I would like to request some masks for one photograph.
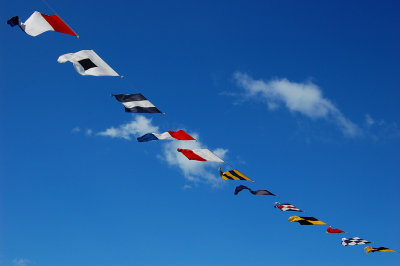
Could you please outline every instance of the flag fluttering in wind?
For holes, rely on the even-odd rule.
[[[125,107],[125,112],[138,113],[162,113],[158,108],[153,105],[150,101],[145,98],[142,94],[138,93],[139,94],[122,94],[112,95],[117,100],[122,103]]]
[[[188,149],[184,149],[178,148],[177,151],[182,153],[184,155],[190,160],[202,161],[219,162],[224,162],[223,160],[209,150],[207,149],[194,149],[192,150]]]
[[[313,217],[306,217],[292,216],[288,219],[290,223],[294,222],[298,222],[301,225],[323,225],[327,224]]]
[[[267,195],[276,196],[276,195],[267,190],[263,189],[262,190],[258,190],[254,191],[249,188],[249,187],[242,185],[240,185],[236,187],[234,191],[234,195],[236,195],[241,191],[245,189],[249,190],[253,195]]]
[[[183,130],[179,130],[177,131],[171,131],[165,132],[161,134],[153,133],[148,133],[136,139],[140,142],[145,142],[155,140],[181,140],[196,140],[188,134]]]
[[[293,205],[289,203],[282,203],[276,202],[274,206],[276,208],[280,209],[282,211],[296,211],[301,212],[303,211],[299,209]]]
[[[119,74],[112,69],[107,63],[96,54],[94,50],[82,50],[75,53],[71,53],[65,54],[60,56],[57,61],[60,63],[64,63],[68,61],[72,63],[76,71],[81,75],[104,76],[119,76]]]
[[[328,234],[343,233],[347,233],[339,229],[335,228],[332,228],[330,225],[329,229],[328,227],[326,233]]]
[[[370,252],[397,252],[397,251],[384,247],[372,248],[374,247],[368,246],[366,247],[365,248],[367,255]]]
[[[23,23],[17,15],[13,17],[6,22],[12,27],[17,26],[27,34],[34,37],[48,31],[53,31],[79,37],[57,14],[53,15],[46,15],[36,11]],[[94,50],[83,50],[75,53],[70,53],[59,56],[57,61],[60,63],[71,62],[76,70],[80,75],[103,76],[119,76],[119,74],[106,63],[103,59],[98,56]],[[137,94],[122,94],[112,95],[120,102],[125,106],[125,112],[138,113],[163,113],[141,94]],[[136,139],[140,142],[145,142],[155,140],[196,140],[183,130],[169,131],[160,134],[154,133],[148,133]],[[181,153],[190,160],[216,162],[223,163],[224,161],[208,149],[184,149],[178,148],[177,151]],[[224,172],[221,171],[221,167],[219,167],[219,173],[222,179],[227,180],[253,181],[251,179],[235,169]],[[325,223],[313,217],[290,216],[289,222],[297,222],[301,225],[325,225]],[[250,188],[243,185],[238,185],[234,191],[234,196],[243,190],[247,190],[254,195],[266,195],[277,196],[270,191],[263,189],[254,191]],[[341,242],[343,246],[350,246],[366,244],[372,242],[356,237],[351,238],[342,238]],[[276,202],[274,206],[282,211],[292,211],[303,212],[299,209],[290,203],[282,203]],[[367,254],[370,252],[397,252],[397,251],[384,247],[375,248],[368,245],[365,249]],[[339,229],[330,227],[325,231],[329,234],[347,233]]]
[[[26,33],[32,36],[36,36],[41,34],[47,31],[54,31],[71,35],[78,36],[58,15],[51,15],[51,16],[43,14],[37,11],[35,11],[25,22],[21,22],[18,16],[13,17],[6,22],[12,27],[18,26]]]
[[[348,238],[350,239],[344,238],[342,238],[342,242],[341,242],[343,246],[347,246],[360,245],[370,243],[372,243],[368,241],[360,238],[358,237],[354,237],[352,238]]]
[[[252,180],[237,170],[235,169],[229,171],[223,172],[221,171],[221,167],[219,167],[219,173],[221,177],[225,180],[237,180],[250,181],[254,181]]]

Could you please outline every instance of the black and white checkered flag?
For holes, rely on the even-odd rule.
[[[360,245],[370,243],[372,243],[368,241],[360,238],[359,237],[355,237],[353,238],[348,238],[350,239],[344,238],[342,238],[342,245],[345,246],[352,245],[350,246],[355,245]]]

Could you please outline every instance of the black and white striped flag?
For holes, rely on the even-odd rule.
[[[111,95],[113,96],[120,102],[125,106],[125,112],[138,113],[162,113],[159,109],[154,106],[150,101],[145,98],[142,94],[138,93],[139,94],[123,94]]]

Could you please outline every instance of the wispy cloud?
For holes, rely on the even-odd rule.
[[[361,131],[359,127],[343,115],[339,109],[328,99],[323,97],[321,89],[318,86],[311,82],[301,83],[292,82],[284,78],[271,80],[270,81],[256,80],[245,73],[238,72],[234,73],[234,77],[240,87],[242,87],[245,91],[246,96],[253,99],[263,100],[267,105],[270,110],[274,110],[283,105],[292,112],[297,112],[312,119],[324,119],[334,122],[346,136],[354,137],[360,135]]]
[[[187,180],[195,183],[204,182],[216,187],[222,184],[222,179],[215,175],[216,171],[216,164],[211,162],[204,162],[192,161],[188,160],[185,156],[178,152],[176,148],[193,149],[205,148],[198,140],[197,142],[189,141],[182,142],[174,141],[164,143],[162,156],[157,156],[162,160],[166,161],[170,166],[175,166],[180,169]],[[219,148],[212,151],[220,158],[224,158],[228,150]],[[197,134],[192,134],[197,140],[200,137]]]
[[[377,119],[373,118],[370,114],[366,114],[365,117],[365,129],[366,135],[374,139],[375,140],[381,140],[399,138],[400,136],[400,128],[396,122],[387,122],[382,119]]]
[[[365,122],[367,126],[371,126],[375,124],[375,120],[368,114],[366,114],[365,117]]]
[[[156,157],[169,165],[180,169],[187,181],[191,182],[192,184],[203,183],[207,183],[214,187],[216,187],[222,184],[222,179],[215,174],[218,173],[216,169],[218,164],[210,162],[206,162],[190,161],[183,155],[177,151],[177,147],[191,149],[205,148],[205,146],[198,141],[160,141],[162,153]],[[97,133],[97,135],[114,138],[122,138],[130,141],[132,136],[139,136],[148,133],[160,133],[157,126],[153,125],[152,120],[138,114],[132,121],[117,127],[111,127],[101,132]],[[212,151],[219,157],[223,158],[227,155],[228,150],[222,148],[218,148]],[[188,133],[198,140],[199,140],[199,135],[192,132]],[[184,189],[190,188],[192,185],[185,184]]]
[[[29,262],[30,264],[30,260],[21,258],[16,258],[12,261],[15,266],[27,266],[28,264]]]
[[[132,136],[140,134],[142,135],[146,133],[157,132],[159,127],[152,125],[152,120],[140,115],[139,115],[132,121],[128,123],[124,124],[121,125],[116,128],[114,127],[109,128],[104,131],[97,133],[97,135],[106,136],[114,138],[122,138],[128,140],[130,140]]]
[[[80,127],[76,127],[72,129],[71,132],[73,133],[77,133],[81,131]]]

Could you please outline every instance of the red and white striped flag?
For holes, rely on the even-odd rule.
[[[177,151],[182,153],[184,155],[190,160],[203,161],[220,162],[224,162],[223,160],[209,150],[207,149],[194,149],[192,150],[188,149],[184,149],[178,148]]]

